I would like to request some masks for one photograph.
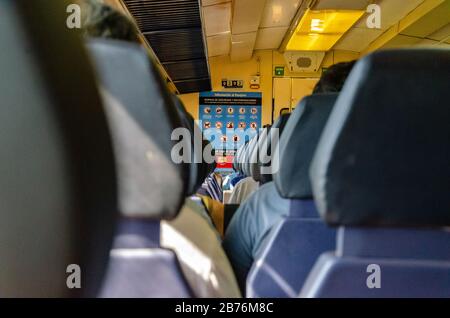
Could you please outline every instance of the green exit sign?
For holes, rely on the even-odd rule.
[[[275,69],[275,76],[284,76],[284,70],[285,70],[284,66],[276,66]]]

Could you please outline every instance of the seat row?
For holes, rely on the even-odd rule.
[[[0,61],[3,76],[0,85],[0,95],[5,106],[1,108],[3,132],[0,137],[1,155],[0,188],[2,192],[0,254],[2,261],[0,272],[1,293],[5,296],[88,297],[239,297],[240,293],[215,231],[202,215],[207,213],[188,198],[214,167],[196,159],[193,163],[176,163],[171,156],[177,141],[171,139],[174,129],[187,128],[192,134],[197,128],[177,99],[169,93],[156,68],[144,50],[136,44],[113,40],[98,39],[83,43],[77,33],[58,25],[64,25],[65,2],[36,1],[30,3],[1,1],[2,18],[0,22],[3,51]],[[187,143],[191,145],[196,141],[192,139]]]
[[[377,52],[359,60],[339,95],[312,95],[302,100],[289,119],[279,145],[281,161],[279,172],[273,177],[279,195],[290,201],[289,211],[270,233],[247,278],[247,296],[255,297],[450,297],[450,230],[450,203],[447,198],[450,188],[450,110],[449,106],[450,50],[413,49]]]

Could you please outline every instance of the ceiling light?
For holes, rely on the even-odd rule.
[[[308,9],[297,25],[293,33],[286,46],[286,51],[329,51],[343,35],[364,15],[365,11],[361,10],[314,10]]]

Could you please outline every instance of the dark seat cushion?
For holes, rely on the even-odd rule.
[[[309,167],[324,126],[337,98],[337,94],[320,94],[305,97],[294,111],[287,122],[281,139],[279,145],[279,154],[280,158],[278,171],[274,176],[274,181],[278,190],[282,197],[293,199],[308,199],[312,197],[312,192],[309,174]]]
[[[450,225],[450,164],[450,85],[450,50],[411,49],[375,52],[359,61],[351,73],[338,99],[322,136],[313,161],[311,172],[314,193],[319,211],[325,220],[331,224],[371,226],[403,226],[438,227]]]
[[[186,182],[190,166],[176,163],[172,160],[171,153],[176,141],[170,139],[173,129],[183,126],[172,99],[162,81],[156,67],[150,60],[145,50],[138,45],[122,41],[101,39],[93,39],[87,44],[95,65],[113,137],[118,169],[120,204],[121,214],[130,217],[161,219],[170,219],[177,215],[187,193],[187,186]]]

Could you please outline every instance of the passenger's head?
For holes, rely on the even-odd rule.
[[[344,62],[336,64],[330,67],[322,76],[319,81],[316,85],[313,91],[314,94],[321,93],[326,93],[339,92],[341,91],[346,80],[348,76],[356,62],[357,61],[351,61],[349,62]]]
[[[132,20],[120,12],[110,6],[105,4],[100,0],[78,0],[81,7],[82,17],[82,29],[83,35],[91,37],[97,37],[108,38],[133,42],[140,43],[138,35],[138,29]]]

